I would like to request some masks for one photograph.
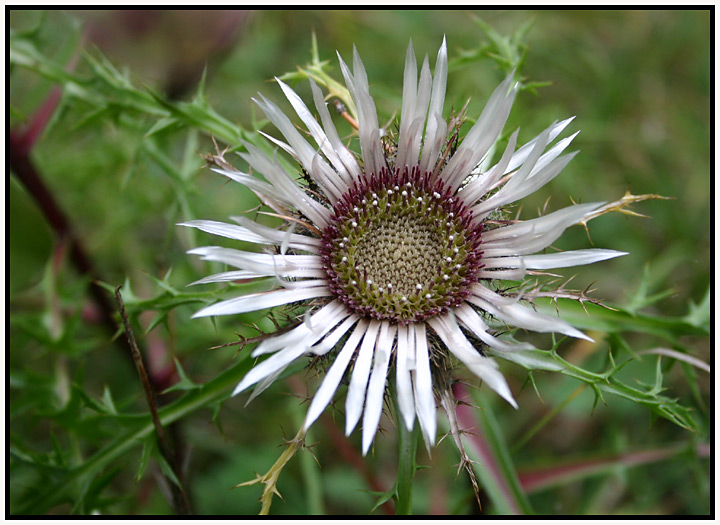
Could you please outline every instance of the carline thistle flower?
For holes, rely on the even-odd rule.
[[[309,302],[305,320],[288,331],[263,340],[251,355],[271,355],[252,368],[234,390],[235,395],[255,385],[252,398],[269,386],[293,362],[304,355],[329,355],[331,364],[309,407],[303,428],[307,429],[330,403],[344,377],[348,383],[345,407],[346,434],[350,434],[362,418],[362,453],[368,451],[379,425],[389,370],[394,369],[394,392],[402,421],[411,430],[416,417],[428,448],[436,438],[436,404],[433,391],[453,356],[514,407],[518,408],[506,381],[490,355],[533,348],[497,334],[508,326],[589,339],[562,319],[540,313],[520,302],[521,295],[501,291],[502,280],[521,280],[532,271],[584,265],[625,254],[619,251],[592,249],[539,254],[569,227],[591,216],[603,203],[577,204],[525,222],[496,220],[503,207],[533,193],[557,175],[575,155],[563,153],[577,133],[550,146],[573,118],[553,124],[535,138],[516,150],[518,131],[513,132],[499,161],[487,170],[480,169],[505,124],[518,88],[511,73],[492,94],[485,109],[460,144],[453,148],[443,111],[448,67],[446,44],[443,40],[432,76],[426,56],[419,77],[412,42],[406,54],[402,105],[397,142],[388,147],[383,138],[363,63],[355,49],[352,72],[338,54],[344,80],[357,111],[357,125],[361,154],[355,154],[342,143],[319,87],[309,79],[318,120],[291,87],[276,79],[315,144],[311,144],[280,109],[265,97],[255,101],[288,142],[262,134],[294,158],[309,176],[309,184],[251,143],[242,143],[247,152],[240,154],[255,174],[239,172],[225,163],[213,170],[253,190],[265,204],[289,220],[287,230],[269,228],[244,217],[232,217],[237,225],[203,220],[182,223],[213,234],[276,248],[274,253],[255,253],[213,246],[194,249],[189,252],[239,269],[203,278],[200,283],[276,277],[276,289],[225,300],[200,310],[194,317],[238,314],[292,303]]]

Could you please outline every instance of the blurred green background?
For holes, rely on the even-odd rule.
[[[340,80],[335,50],[349,62],[354,44],[364,60],[382,123],[399,114],[405,51],[411,37],[418,57],[428,54],[432,64],[445,34],[451,63],[445,109],[460,107],[470,98],[468,115],[475,118],[504,74],[487,54],[488,38],[473,18],[478,17],[506,36],[533,22],[522,42],[529,47],[522,73],[528,80],[550,84],[519,95],[505,131],[521,128],[520,141],[527,141],[555,120],[577,115],[569,131],[583,130],[572,145],[582,152],[553,182],[523,202],[521,217],[531,218],[550,196],[550,211],[577,201],[615,201],[627,191],[673,198],[640,203],[632,208],[650,219],[611,214],[589,223],[593,246],[628,251],[631,255],[563,273],[580,290],[594,282],[594,296],[633,312],[678,319],[707,307],[710,276],[710,11],[272,11],[9,11],[9,21],[17,42],[30,43],[43,59],[29,65],[10,58],[10,129],[23,130],[50,94],[63,67],[87,80],[74,90],[66,89],[31,154],[31,160],[69,219],[104,281],[113,287],[128,281],[124,289],[152,373],[164,375],[167,386],[177,380],[173,358],[196,384],[206,383],[231,366],[235,348],[209,349],[255,333],[243,323],[268,322],[251,315],[216,322],[188,319],[201,303],[143,310],[140,300],[156,297],[163,291],[156,279],[179,290],[209,272],[209,266],[185,255],[185,250],[218,240],[173,226],[185,219],[223,220],[257,205],[253,196],[204,168],[199,154],[215,151],[206,128],[178,121],[156,129],[164,106],[155,98],[118,98],[101,80],[96,65],[104,55],[131,89],[155,92],[178,108],[195,97],[205,66],[204,97],[219,115],[251,134],[262,116],[249,98],[260,92],[289,110],[272,78],[311,61],[311,32],[316,34],[320,57],[330,61],[330,73]],[[88,279],[75,271],[29,193],[12,173],[7,186],[9,280],[10,512],[141,514],[171,512],[157,480],[160,468],[135,445],[70,497],[47,508],[27,507],[36,488],[57,481],[131,424],[132,417],[110,417],[92,402],[132,415],[146,410],[135,370],[101,325],[87,295]],[[295,397],[318,380],[302,372],[288,381],[280,381],[245,408],[245,395],[192,412],[172,427],[187,468],[187,486],[196,513],[225,514],[257,513],[259,487],[227,489],[266,471],[279,455],[281,442],[294,436],[308,406]],[[632,468],[621,461],[602,472],[530,494],[534,511],[546,514],[700,514],[710,512],[708,461],[689,453]],[[707,426],[694,435],[664,419],[653,420],[645,408],[613,396],[593,408],[592,389],[585,389],[512,455],[518,472],[573,460],[580,462],[707,439]],[[318,464],[306,453],[295,458],[281,475],[273,514],[367,514],[375,503],[369,478],[389,490],[395,478],[395,434],[390,420],[361,468],[339,452],[331,421],[344,422],[339,410],[330,410],[311,435]],[[541,417],[565,401],[580,383],[564,376],[535,374],[540,400],[518,366],[500,363],[521,406],[518,412],[487,395],[510,449]],[[448,439],[419,461],[432,467],[416,473],[416,513],[477,513],[469,481],[456,473],[457,453]],[[708,426],[709,374],[664,363],[666,395],[682,400]],[[566,340],[562,355],[571,362],[601,369],[612,341],[600,338],[591,348]],[[629,384],[653,382],[656,359],[635,360],[622,373]],[[681,334],[675,341],[695,357],[710,362],[708,338]],[[575,226],[554,244],[563,250],[591,247],[585,230]],[[627,333],[624,339],[633,351],[668,345],[653,334]],[[521,337],[548,349],[550,338],[525,334]],[[353,435],[349,454],[358,454],[359,436]],[[296,90],[307,98],[308,82],[300,82]],[[178,397],[178,391],[160,397],[167,403]]]

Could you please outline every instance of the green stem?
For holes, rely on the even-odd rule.
[[[306,448],[300,456],[300,461],[307,501],[309,514],[314,515],[321,515],[325,514],[322,487],[322,482],[317,461],[310,450]],[[304,414],[298,410],[294,410],[294,419],[297,427],[302,427],[304,420]],[[307,429],[305,436],[306,443],[313,443],[312,429]]]
[[[515,445],[512,450],[513,453],[521,449],[524,444],[526,443],[551,420],[558,414],[587,387],[587,383],[584,383],[572,392],[568,397],[539,420]]]
[[[414,429],[409,431],[406,427],[396,403],[395,409],[397,420],[399,448],[399,454],[398,475],[396,485],[396,515],[412,515],[412,490],[413,478],[415,470],[415,458],[417,443],[417,433]]]

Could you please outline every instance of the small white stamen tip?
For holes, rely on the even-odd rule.
[[[416,283],[416,289],[421,290],[422,290],[423,286],[423,285],[418,283],[417,285]]]

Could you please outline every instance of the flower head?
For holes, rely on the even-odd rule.
[[[273,229],[239,216],[233,225],[205,220],[182,223],[217,235],[278,248],[272,253],[257,253],[211,246],[189,252],[239,269],[204,278],[203,283],[275,276],[278,287],[270,292],[246,295],[214,304],[196,313],[194,317],[236,314],[305,301],[309,309],[304,321],[286,332],[263,340],[252,356],[272,355],[253,367],[235,389],[234,395],[255,385],[255,396],[272,383],[290,363],[307,354],[332,356],[330,366],[309,407],[304,425],[307,429],[331,401],[344,377],[349,379],[346,401],[346,432],[351,433],[362,417],[364,453],[372,443],[380,420],[389,372],[394,371],[396,400],[406,427],[412,429],[416,416],[428,447],[435,442],[436,408],[432,385],[451,354],[512,405],[518,407],[497,364],[480,346],[497,353],[529,349],[531,345],[498,336],[498,328],[509,326],[541,332],[555,332],[586,339],[585,335],[561,319],[536,312],[499,288],[502,280],[521,280],[530,271],[588,264],[625,254],[617,251],[592,249],[541,254],[568,227],[591,215],[602,203],[578,204],[529,221],[502,221],[501,209],[539,189],[561,171],[575,154],[561,155],[576,134],[551,145],[572,119],[553,124],[531,141],[516,150],[518,131],[513,132],[499,161],[488,169],[480,169],[504,126],[518,88],[511,74],[493,93],[484,110],[460,144],[455,144],[443,113],[447,73],[447,49],[443,41],[432,76],[426,57],[419,76],[412,43],[406,55],[401,113],[397,141],[383,139],[364,66],[355,49],[352,72],[340,57],[340,66],[355,107],[361,154],[354,153],[342,143],[319,87],[310,79],[317,119],[292,88],[277,80],[315,144],[311,144],[275,104],[261,96],[256,102],[287,141],[266,137],[295,159],[308,176],[306,181],[254,145],[244,142],[246,153],[239,154],[254,171],[253,175],[223,166],[214,170],[252,189],[266,205],[288,220],[288,229]]]

